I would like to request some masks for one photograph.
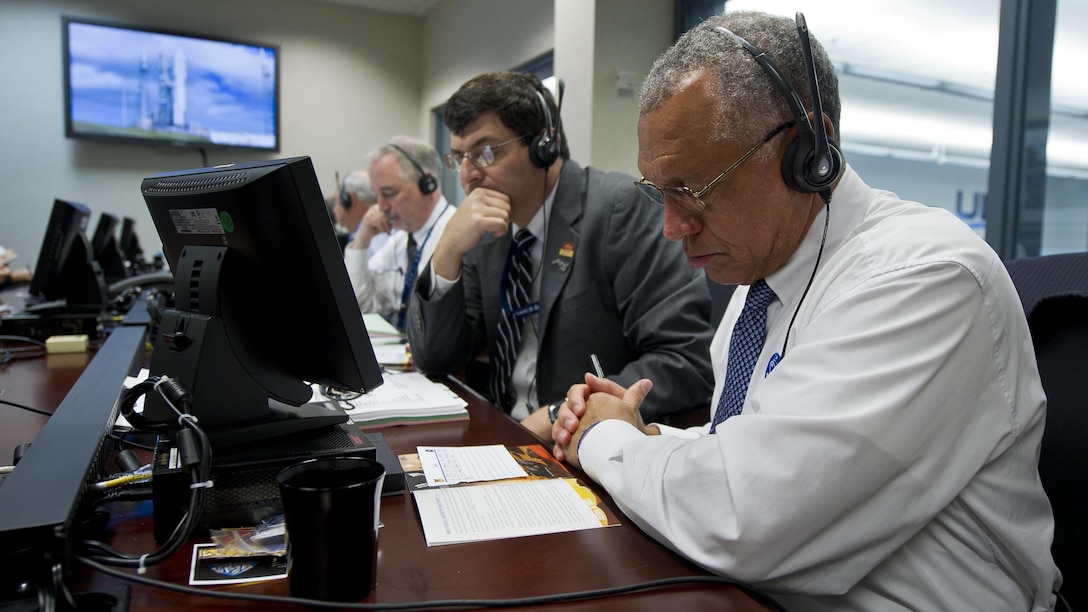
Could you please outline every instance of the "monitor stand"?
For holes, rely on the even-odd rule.
[[[306,403],[300,406],[294,406],[273,400],[269,400],[269,410],[270,418],[250,425],[230,426],[226,428],[210,430],[206,432],[213,448],[218,449],[253,442],[312,432],[318,430],[332,428],[350,419],[345,411],[332,401]]]
[[[190,392],[191,410],[214,447],[234,445],[328,428],[349,421],[348,416],[334,401],[313,401],[311,385],[275,369],[242,342],[230,342],[221,317],[168,309],[161,317],[149,370],[153,376],[168,376],[181,388]],[[152,421],[175,422],[178,416],[156,391],[149,391],[145,398],[143,415]]]
[[[98,303],[88,303],[84,304],[72,303],[63,298],[58,300],[44,301],[38,301],[28,300],[26,305],[23,310],[24,314],[41,316],[46,317],[60,315],[79,315],[83,314],[92,315],[100,315],[105,309],[105,305]]]
[[[44,289],[41,294],[32,295],[26,301],[24,309],[27,314],[46,316],[66,314],[100,314],[105,310],[110,302],[109,294],[101,268],[89,251],[90,247],[85,238],[80,238],[74,242],[65,260],[61,264],[55,280],[57,290]]]

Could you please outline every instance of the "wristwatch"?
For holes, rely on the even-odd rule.
[[[554,424],[557,420],[560,404],[549,404],[546,408],[549,421]]]

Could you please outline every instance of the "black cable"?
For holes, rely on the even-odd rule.
[[[0,397],[0,404],[4,404],[30,412],[42,415],[48,416],[52,416],[52,413],[7,400],[5,400]]]
[[[118,430],[107,433],[107,437],[117,442],[119,449],[123,449],[127,447],[153,452],[156,450],[155,446],[138,442],[128,439],[129,435],[135,435],[139,433],[134,429],[128,430]]]
[[[189,412],[191,401],[190,393],[176,381],[165,376],[150,378],[127,392],[123,403],[128,404],[135,401],[134,395],[145,393],[153,389],[158,392],[170,409],[178,416],[177,423],[182,429],[178,434],[179,439],[185,437],[185,432],[190,432],[197,455],[190,466],[191,483],[189,507],[163,545],[157,551],[140,555],[125,553],[97,540],[82,541],[83,548],[92,552],[90,558],[102,564],[142,568],[160,563],[174,554],[187,542],[202,514],[207,495],[206,490],[211,484],[212,451],[210,441]]]
[[[40,357],[47,354],[46,346],[44,342],[29,337],[8,335],[0,335],[0,343],[14,342],[32,345],[12,347],[0,346],[0,364],[4,364],[16,359],[24,359]]]
[[[712,584],[735,587],[772,610],[785,611],[785,607],[768,594],[740,581],[717,576],[685,576],[649,581],[623,586],[530,597],[506,599],[456,599],[393,603],[373,603],[334,602],[290,597],[201,589],[133,575],[98,563],[91,559],[76,555],[76,560],[96,570],[113,577],[147,586],[196,596],[267,603],[289,604],[341,609],[368,610],[411,610],[453,608],[467,609],[474,608],[505,608],[567,602],[616,596],[668,588],[688,584]]]
[[[831,195],[830,191],[825,191],[820,193],[825,205],[826,210],[825,215],[825,221],[822,235],[820,245],[812,272],[808,281],[791,318],[786,331],[780,355],[780,359],[784,358],[786,354],[786,349],[791,329],[798,314],[801,306],[811,287],[818,269],[826,241],[829,223],[829,207],[831,199]]]
[[[77,610],[78,607],[73,597],[64,580],[64,572],[63,565],[59,562],[54,562],[51,567],[51,591],[58,594],[62,597],[67,609]],[[47,608],[51,610],[54,608]]]
[[[1064,596],[1060,591],[1053,591],[1057,598],[1057,609],[1066,612],[1073,612],[1073,609],[1068,602]]]
[[[95,507],[98,508],[114,502],[125,502],[130,501],[135,502],[152,500],[154,491],[151,486],[147,486],[147,482],[136,482],[131,484],[122,485],[108,491],[95,501]]]
[[[172,290],[174,286],[174,278],[171,272],[167,271],[157,271],[140,274],[122,279],[112,283],[109,287],[109,291],[110,295],[115,295],[130,289],[153,287],[159,287]]]

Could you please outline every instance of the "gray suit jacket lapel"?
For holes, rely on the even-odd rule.
[[[548,221],[547,237],[542,254],[541,267],[541,290],[540,295],[541,309],[538,321],[539,333],[542,343],[547,331],[547,324],[552,308],[570,276],[572,267],[577,256],[580,237],[580,225],[583,214],[583,194],[586,187],[586,174],[579,165],[570,160],[565,160],[563,166],[552,212]]]

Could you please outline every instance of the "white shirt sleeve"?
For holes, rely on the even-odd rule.
[[[906,273],[830,298],[814,316],[798,318],[796,341],[785,358],[765,377],[758,365],[741,415],[724,422],[713,436],[645,436],[623,421],[602,421],[583,438],[579,454],[584,471],[607,489],[624,513],[650,534],[713,572],[793,591],[833,594],[847,592],[892,555],[918,553],[905,544],[920,533],[929,549],[951,544],[953,553],[940,556],[931,572],[953,574],[970,568],[968,549],[985,551],[989,541],[970,516],[981,510],[957,508],[971,482],[985,480],[985,491],[1014,491],[1023,481],[1021,464],[1033,461],[1030,445],[1001,457],[1022,431],[1040,416],[1018,413],[1013,390],[1031,389],[1030,372],[1002,358],[978,359],[978,355],[1003,354],[999,329],[988,317],[973,316],[994,309],[959,265],[935,265],[929,270]]]
[[[406,248],[407,234],[398,229],[371,257],[366,249],[345,248],[344,257],[345,265],[361,311],[369,313],[373,312],[388,316],[398,311],[403,288],[405,264],[400,263],[397,259],[406,257]]]
[[[438,300],[443,296],[454,286],[460,281],[460,274],[455,280],[448,280],[438,275],[434,271],[433,267],[428,266],[431,281],[430,285],[431,289],[431,295],[427,297],[430,300]]]

